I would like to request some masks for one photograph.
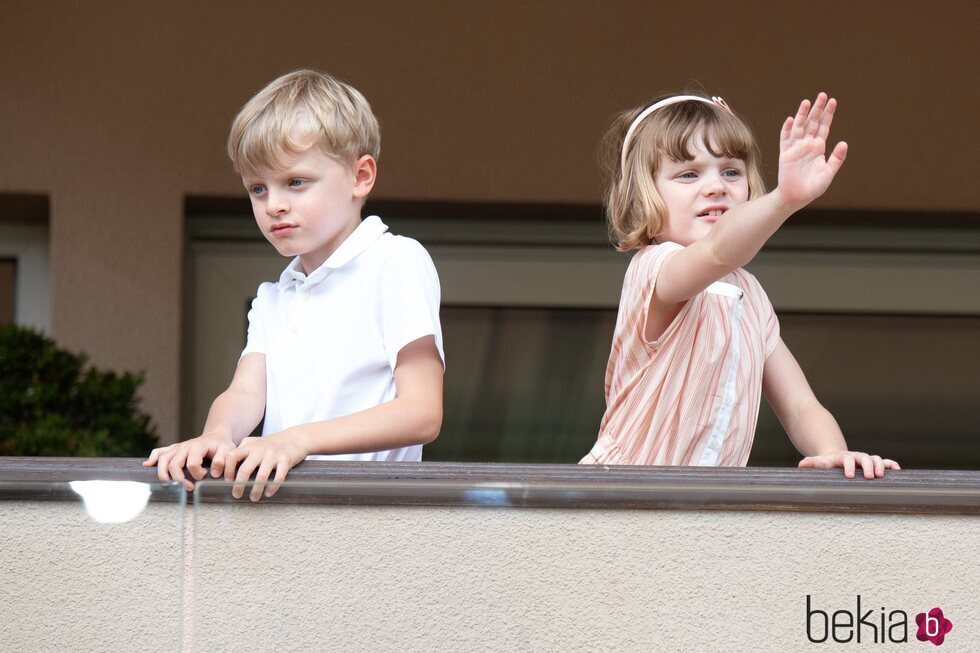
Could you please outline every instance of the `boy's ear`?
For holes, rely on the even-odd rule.
[[[365,198],[372,190],[377,177],[377,163],[373,156],[369,155],[362,155],[354,164],[353,170],[355,178],[354,193],[354,197],[359,198]]]

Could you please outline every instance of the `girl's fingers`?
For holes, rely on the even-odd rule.
[[[885,469],[902,470],[900,466],[896,461],[889,459],[884,459],[883,464]]]
[[[811,106],[809,99],[804,99],[800,105],[797,113],[793,120],[792,136],[795,138],[802,138],[805,132],[806,119]]]
[[[781,143],[786,143],[791,139],[794,123],[794,119],[791,115],[785,119],[780,132],[780,139]]]
[[[855,475],[855,457],[851,454],[843,454],[843,463],[844,473],[846,478],[853,479]]]
[[[827,102],[819,122],[819,128],[816,135],[825,140],[829,134],[830,129],[836,109],[837,103],[836,99],[830,98]]]
[[[871,456],[864,453],[859,453],[859,460],[865,479],[873,479],[875,475],[874,463]]]
[[[873,455],[871,458],[874,466],[874,477],[880,478],[884,476],[884,468],[883,461],[881,457],[877,455]]]
[[[808,136],[816,136],[818,131],[827,101],[826,93],[820,92],[815,100],[807,117],[805,128],[805,134]]]

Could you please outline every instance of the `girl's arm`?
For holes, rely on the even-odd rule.
[[[836,100],[821,92],[812,105],[809,100],[802,100],[796,115],[785,120],[780,135],[780,152],[777,188],[764,196],[738,205],[724,213],[705,236],[669,257],[662,265],[650,307],[662,311],[686,301],[723,276],[751,261],[765,243],[791,214],[802,208],[824,193],[843,164],[848,147],[843,141],[837,144],[829,157],[825,158],[826,142],[837,105]]]
[[[844,437],[834,417],[817,400],[798,363],[782,339],[765,363],[763,379],[763,392],[797,450],[805,456],[798,466],[818,468],[842,467],[847,478],[854,478],[855,466],[860,466],[866,478],[883,477],[885,469],[901,469],[895,461],[859,452],[848,451]]]
[[[157,466],[158,478],[162,481],[173,480],[181,482],[188,490],[193,490],[194,483],[185,477],[183,471],[185,466],[193,479],[200,480],[207,475],[202,463],[206,457],[212,460],[211,471],[213,477],[222,475],[225,456],[257,426],[264,414],[266,397],[266,371],[264,354],[254,353],[245,354],[239,362],[232,381],[228,388],[213,401],[202,434],[195,438],[165,447],[154,449],[143,466]]]
[[[272,496],[290,469],[301,462],[310,454],[337,454],[379,451],[432,442],[438,435],[442,421],[443,367],[433,336],[426,336],[410,343],[399,351],[394,374],[397,396],[390,401],[343,417],[296,426],[261,438],[247,438],[224,458],[224,478],[235,483],[232,492],[236,499],[244,495],[244,485],[256,470],[255,482],[249,494],[251,501],[259,501],[271,476],[273,483],[264,496]]]

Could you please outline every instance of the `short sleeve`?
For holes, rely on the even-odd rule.
[[[767,359],[773,352],[779,343],[780,339],[780,327],[777,315],[767,296],[765,296],[766,317],[764,333],[765,343],[765,358]]]
[[[422,337],[433,335],[440,358],[445,366],[441,327],[439,318],[440,286],[436,269],[427,251],[415,240],[403,237],[395,237],[391,254],[385,264],[381,279],[381,323],[385,350],[392,370],[396,367],[398,354],[404,346]]]
[[[653,247],[649,254],[644,258],[642,268],[637,271],[641,276],[643,284],[643,291],[640,295],[641,303],[637,308],[641,316],[639,323],[641,338],[646,346],[652,349],[658,349],[670,336],[676,330],[676,326],[690,310],[690,306],[697,301],[697,296],[688,301],[675,318],[666,328],[656,341],[648,341],[645,336],[650,303],[656,286],[663,263],[673,254],[685,248],[677,243],[666,242]]]
[[[247,330],[246,345],[239,358],[251,353],[266,353],[267,349],[265,325],[268,299],[266,295],[274,285],[270,283],[264,283],[259,286],[256,296],[253,300],[247,316],[248,324]]]

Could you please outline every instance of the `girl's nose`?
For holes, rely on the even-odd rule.
[[[719,175],[708,175],[703,178],[702,192],[706,195],[714,196],[712,195],[724,194],[727,190],[723,180]]]

